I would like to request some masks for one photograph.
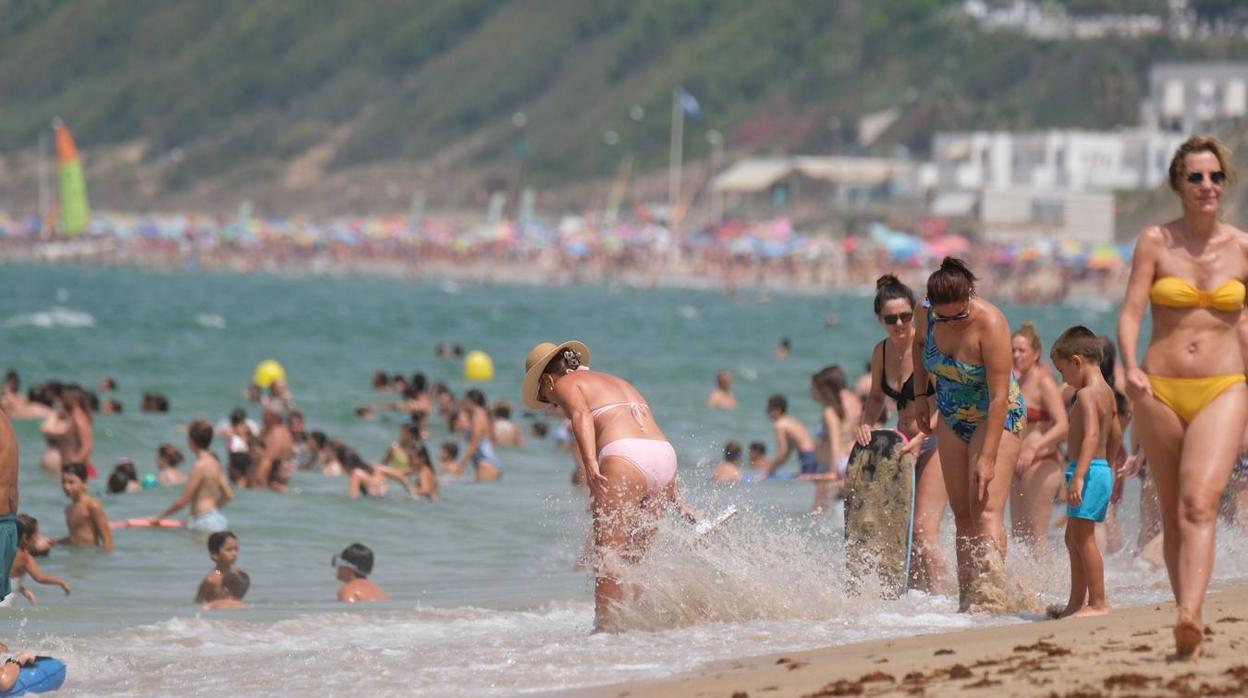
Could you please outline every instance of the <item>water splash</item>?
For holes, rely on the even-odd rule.
[[[61,328],[88,328],[96,326],[96,320],[91,314],[59,306],[55,306],[48,310],[11,316],[5,322],[6,327],[37,327],[46,329]]]

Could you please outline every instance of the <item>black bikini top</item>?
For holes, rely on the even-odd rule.
[[[908,403],[917,398],[914,392],[913,372],[903,383],[900,390],[893,389],[886,379],[886,362],[888,339],[881,341],[882,356],[880,381],[883,393],[894,400],[899,410],[904,410]],[[932,394],[931,382],[924,396]]]

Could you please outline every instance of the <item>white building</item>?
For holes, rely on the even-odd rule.
[[[1248,62],[1194,62],[1190,63],[1161,63],[1151,66],[1149,78],[1149,94],[1142,106],[1142,122],[1145,126],[1189,135],[1196,133],[1224,134],[1241,127],[1248,112]]]
[[[986,189],[981,191],[978,200],[978,220],[983,241],[996,244],[1023,243],[1040,239],[1072,240],[1091,244],[1110,243],[1115,239],[1115,202],[1112,194],[1103,192],[1077,192],[1048,190],[1013,189]]]
[[[1183,135],[1152,130],[1126,130],[1110,132],[1066,130],[1031,132],[950,132],[936,134],[933,144],[939,190],[944,191],[1015,188],[1046,189],[1077,192],[1151,189],[1164,183],[1170,158],[1183,139]]]

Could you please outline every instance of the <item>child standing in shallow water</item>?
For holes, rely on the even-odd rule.
[[[88,471],[83,463],[67,463],[62,468],[62,490],[71,501],[65,510],[66,525],[68,530],[68,535],[57,543],[85,547],[100,546],[105,553],[111,553],[113,546],[111,530],[104,508],[96,499],[87,492],[87,483]]]
[[[227,530],[213,533],[208,537],[207,548],[211,559],[215,565],[214,569],[204,578],[198,589],[194,602],[200,604],[216,600],[223,597],[223,581],[226,575],[232,571],[239,555],[239,544],[236,535]]]
[[[46,585],[55,585],[60,587],[66,595],[70,594],[70,586],[62,579],[52,575],[44,574],[40,571],[32,554],[39,536],[38,521],[27,514],[20,514],[15,518],[18,535],[18,550],[11,569],[7,572],[12,580],[13,593],[10,598],[19,593],[27,599],[32,605],[37,603],[37,599],[31,591],[22,584],[23,577],[28,576],[35,582]],[[11,604],[13,599],[0,599],[0,607]]]
[[[1066,474],[1067,492],[1067,525],[1065,539],[1071,561],[1071,593],[1066,607],[1051,606],[1048,614],[1054,617],[1080,617],[1108,614],[1104,590],[1103,561],[1095,540],[1095,524],[1104,522],[1114,484],[1114,474],[1108,463],[1122,438],[1115,417],[1115,400],[1113,391],[1104,380],[1099,367],[1102,349],[1099,339],[1087,327],[1075,326],[1063,333],[1052,348],[1051,356],[1064,381],[1076,390],[1069,424],[1067,454],[1077,457],[1070,461]]]

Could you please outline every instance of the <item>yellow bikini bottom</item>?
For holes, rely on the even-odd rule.
[[[1237,373],[1195,378],[1177,378],[1153,376],[1148,376],[1154,397],[1167,406],[1186,423],[1190,423],[1203,408],[1230,387],[1245,382],[1245,373]]]

